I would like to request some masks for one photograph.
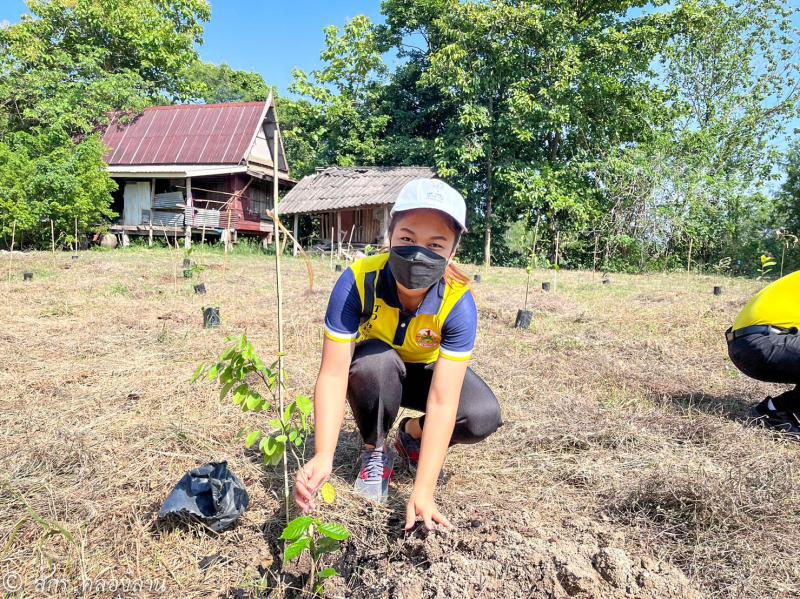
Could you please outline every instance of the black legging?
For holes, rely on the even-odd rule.
[[[800,333],[778,334],[757,333],[737,338],[728,344],[729,356],[736,367],[747,376],[765,382],[789,384],[795,384],[796,388],[772,399],[779,400],[782,409],[800,410]]]
[[[388,344],[379,340],[367,340],[356,345],[349,373],[347,396],[361,435],[365,443],[378,446],[383,443],[396,418],[401,406],[424,412],[432,379],[434,364],[404,363],[397,352]],[[475,443],[484,439],[496,430],[502,423],[499,403],[490,389],[480,377],[468,368],[465,375],[460,397],[455,426],[450,444],[462,444]],[[425,424],[423,415],[419,425]]]

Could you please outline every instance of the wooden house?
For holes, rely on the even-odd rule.
[[[186,247],[190,247],[192,238],[220,237],[227,241],[234,241],[241,235],[272,239],[273,224],[266,214],[273,206],[274,160],[277,159],[279,188],[285,192],[297,183],[290,178],[273,99],[271,95],[263,102],[158,106],[150,107],[127,124],[111,124],[102,138],[109,150],[105,157],[110,175],[117,181],[119,188],[114,197],[113,209],[121,216],[111,227],[112,232],[121,233],[125,241],[132,235],[148,235],[151,241],[154,236],[184,237]],[[278,148],[274,148],[274,135],[277,130]]]
[[[403,186],[415,178],[435,178],[435,171],[428,167],[411,166],[407,167],[355,167],[349,168],[333,167],[318,169],[316,173],[303,178],[279,203],[280,216],[293,215],[294,238],[297,238],[299,217],[305,215],[314,218],[314,239],[335,246],[340,254],[343,243],[351,243],[357,245],[383,243],[389,212]]]

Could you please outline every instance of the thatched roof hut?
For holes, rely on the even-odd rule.
[[[334,242],[340,247],[342,243],[360,244],[381,242],[388,220],[388,213],[400,190],[406,183],[417,178],[432,178],[437,175],[431,167],[408,166],[404,167],[353,167],[349,168],[333,167],[318,170],[315,174],[304,177],[279,203],[279,212],[283,215],[293,215],[296,235],[298,215],[311,215],[319,218],[319,239],[326,242]]]

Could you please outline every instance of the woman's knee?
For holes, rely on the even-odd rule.
[[[466,432],[472,440],[471,442],[475,442],[482,441],[495,432],[502,424],[502,416],[499,403],[496,398],[492,395],[479,404],[474,406],[466,413],[465,426]]]

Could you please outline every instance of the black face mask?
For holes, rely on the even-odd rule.
[[[437,283],[443,276],[447,265],[448,259],[426,248],[419,246],[400,246],[390,248],[390,256],[388,261],[393,274],[397,282],[407,289],[412,290],[426,289]]]

